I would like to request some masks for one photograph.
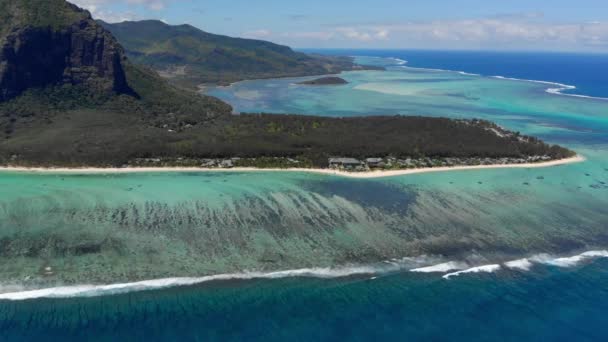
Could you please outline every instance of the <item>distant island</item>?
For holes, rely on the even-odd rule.
[[[300,82],[297,84],[304,85],[341,85],[348,84],[348,82],[342,78],[338,77],[330,76],[328,77],[324,77],[312,80]]]
[[[0,0],[0,164],[7,166],[40,167],[196,167],[315,168],[360,171],[371,169],[401,169],[471,165],[520,164],[554,161],[575,156],[574,152],[556,145],[549,145],[537,139],[506,130],[488,121],[421,117],[389,116],[338,118],[297,115],[247,114],[233,115],[231,106],[216,98],[200,95],[180,88],[160,77],[151,66],[135,63],[112,33],[85,11],[63,0],[32,1],[28,0]],[[273,64],[277,55],[258,53],[260,44],[281,54],[292,54],[288,48],[251,41],[215,37],[223,42],[240,43],[239,53],[258,54],[257,61],[268,66],[269,76],[287,70]],[[257,75],[237,70],[259,70],[245,61],[233,69],[238,77],[253,77]],[[294,53],[293,57],[308,65],[317,65],[312,56]],[[223,70],[212,59],[201,63],[201,70]],[[120,33],[126,41],[130,32],[137,37],[142,31],[125,29]],[[205,45],[196,40],[193,47],[205,49]],[[152,40],[157,32],[152,30],[147,37]],[[193,27],[180,27],[189,32],[195,32]],[[134,59],[146,61],[147,55]]]

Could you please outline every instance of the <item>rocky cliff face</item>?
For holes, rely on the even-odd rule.
[[[127,83],[123,63],[125,59],[123,50],[114,37],[92,19],[88,12],[84,12],[83,18],[62,27],[28,25],[24,23],[10,27],[5,36],[0,38],[0,102],[17,96],[27,89],[64,84],[79,85],[83,84],[98,92],[130,93],[130,89]]]

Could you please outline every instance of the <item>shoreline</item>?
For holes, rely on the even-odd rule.
[[[602,97],[579,94],[564,93],[564,91],[577,89],[575,85],[570,85],[557,82],[517,78],[495,75],[485,75],[456,70],[432,68],[416,67],[410,66],[408,61],[395,57],[388,57],[368,56],[363,55],[359,56],[348,56],[356,59],[362,57],[384,59],[391,59],[396,61],[397,63],[394,67],[444,72],[454,72],[466,76],[470,76],[486,78],[491,78],[509,81],[513,81],[534,83],[543,84],[551,86],[556,86],[556,88],[546,88],[545,92],[549,94],[579,98],[604,101],[608,101],[608,97]],[[362,70],[343,70],[338,73],[313,75],[307,76],[292,76],[246,79],[231,82],[227,85],[209,84],[200,84],[197,91],[205,95],[210,88],[230,88],[236,84],[251,81],[275,79],[279,79],[300,78],[317,76],[318,77],[338,75],[348,72],[359,71],[376,71],[373,69],[365,69],[366,65],[358,65],[364,67]]]
[[[338,176],[347,178],[366,179],[382,178],[418,174],[439,172],[492,169],[515,168],[543,168],[582,162],[587,159],[582,156],[578,155],[573,157],[545,162],[533,163],[511,164],[476,165],[410,169],[394,170],[384,170],[361,172],[352,172],[330,169],[300,168],[266,168],[244,167],[228,168],[224,169],[218,168],[186,167],[136,167],[114,168],[103,168],[85,167],[81,168],[25,167],[12,166],[0,167],[0,172],[37,173],[64,173],[87,174],[128,173],[151,173],[174,172],[286,172],[314,173],[317,174]]]

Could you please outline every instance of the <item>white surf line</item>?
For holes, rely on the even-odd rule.
[[[353,276],[371,276],[374,280],[380,275],[407,270],[408,264],[430,261],[428,257],[422,256],[418,258],[408,258],[398,259],[368,266],[356,266],[337,268],[308,268],[269,272],[249,272],[222,274],[197,277],[181,277],[147,280],[135,282],[104,285],[83,285],[63,286],[14,292],[0,293],[0,300],[10,300],[14,301],[41,298],[55,298],[92,297],[127,293],[137,291],[156,290],[174,287],[195,285],[213,281],[268,279],[279,279],[295,277],[329,279]],[[507,268],[528,271],[536,263],[561,267],[573,267],[584,261],[599,258],[608,258],[608,250],[595,250],[568,257],[555,257],[545,254],[539,254],[535,256],[506,262],[502,265]],[[448,273],[441,277],[447,279],[465,274],[478,273],[492,273],[502,269],[501,264],[493,264],[477,266],[471,266],[464,262],[451,261],[412,269],[408,272],[421,273]]]
[[[408,62],[409,61],[405,60],[395,57],[391,57],[388,59],[391,59],[397,62],[397,65],[404,65],[408,63]]]
[[[510,269],[515,269],[525,271],[529,271],[533,265],[527,258],[522,258],[524,259],[520,259],[507,262],[504,263],[505,266]]]
[[[509,164],[481,165],[427,168],[381,171],[357,172],[351,172],[326,169],[290,168],[283,169],[269,168],[253,168],[247,167],[226,169],[212,168],[182,167],[137,167],[115,168],[52,168],[4,167],[0,167],[0,172],[49,173],[95,174],[120,173],[152,173],[175,172],[230,172],[234,173],[243,172],[289,172],[312,173],[362,179],[370,179],[436,172],[494,169],[519,168],[543,168],[581,162],[587,160],[582,156],[576,156],[574,157],[552,161],[535,163]]]
[[[39,298],[59,298],[82,297],[91,297],[107,295],[121,294],[136,291],[155,290],[173,287],[195,285],[213,281],[232,280],[279,279],[293,277],[303,277],[327,279],[361,275],[374,275],[397,270],[397,268],[387,268],[368,266],[359,267],[331,268],[311,268],[271,272],[250,272],[214,275],[199,277],[183,277],[169,278],[105,285],[83,285],[65,286],[0,294],[0,300],[23,300]]]
[[[474,273],[492,273],[501,269],[501,265],[497,264],[490,264],[492,265],[487,265],[474,267],[460,271],[455,272],[446,274],[447,275],[442,276],[442,278],[448,280],[452,277],[455,277],[463,274]]]
[[[599,100],[608,101],[608,98],[604,97],[597,97],[585,95],[575,94],[563,93],[564,90],[572,90],[576,89],[576,86],[564,84],[556,82],[526,79],[522,79],[502,76],[487,76],[480,74],[470,73],[463,71],[444,69],[430,68],[407,66],[403,64],[398,64],[396,67],[408,69],[416,69],[440,72],[455,72],[462,75],[484,77],[494,78],[498,79],[516,81],[537,83],[556,86],[559,88],[549,88],[545,90],[548,93],[558,95],[582,98]],[[362,56],[350,56],[356,58],[360,57],[382,59],[387,59],[400,60],[400,59],[392,57]]]
[[[502,264],[492,264],[472,267],[463,262],[449,262],[410,270],[410,272],[433,273],[448,273],[441,277],[447,279],[465,274],[474,273],[492,273],[500,270],[503,266],[509,269],[524,271],[530,271],[534,264],[542,264],[565,268],[576,266],[585,261],[600,258],[608,258],[608,250],[595,250],[568,257],[555,257],[545,254],[539,254],[528,258],[524,258],[506,262]]]
[[[270,279],[278,279],[298,277],[307,278],[333,279],[354,276],[370,276],[374,279],[381,275],[407,270],[413,264],[427,262],[434,259],[426,256],[408,257],[370,265],[359,265],[333,268],[329,267],[307,268],[267,272],[248,271],[237,273],[220,274],[198,277],[178,277],[148,280],[126,283],[103,285],[81,284],[83,285],[59,286],[49,288],[14,291],[0,294],[0,300],[23,300],[39,298],[59,298],[82,297],[92,297],[127,293],[131,292],[163,289],[173,287],[196,285],[214,281],[239,280]]]
[[[566,257],[559,257],[557,258],[544,254],[539,255],[529,258],[533,262],[549,265],[560,267],[572,267],[577,265],[584,261],[591,259],[600,258],[608,258],[608,250],[598,250],[596,251],[588,251],[574,256]]]
[[[504,264],[507,268],[520,270],[524,271],[528,271],[532,268],[534,264],[541,264],[565,268],[576,266],[585,261],[600,258],[608,258],[608,250],[593,250],[591,251],[587,251],[577,255],[566,257],[557,257],[546,254],[538,254],[531,257],[505,262]]]
[[[410,270],[410,272],[423,273],[444,273],[457,270],[463,270],[469,267],[466,263],[450,261],[445,263],[423,267],[417,268]]]
[[[548,85],[557,86],[557,88],[547,88],[545,91],[548,93],[558,95],[575,97],[599,100],[608,101],[608,98],[601,97],[597,97],[585,95],[564,93],[563,91],[568,90],[573,90],[577,88],[576,86],[555,82],[515,78],[500,76],[490,76],[490,78],[494,78],[504,80],[524,82],[528,82],[541,84]]]

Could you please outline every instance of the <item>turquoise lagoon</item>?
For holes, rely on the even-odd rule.
[[[452,72],[408,68],[397,65],[384,72],[353,72],[344,74],[350,85],[333,87],[315,87],[295,85],[300,79],[249,81],[209,91],[233,104],[239,112],[305,113],[332,116],[380,114],[425,115],[490,119],[506,127],[571,147],[587,158],[586,162],[549,168],[457,171],[365,180],[293,172],[206,173],[62,174],[0,173],[0,244],[4,261],[0,267],[0,280],[7,286],[125,282],[159,278],[201,276],[226,273],[360,265],[404,258],[426,257],[432,260],[467,260],[474,265],[543,253],[564,254],[605,248],[608,243],[608,153],[608,101],[551,94],[545,90],[553,85],[475,76]],[[377,59],[384,64],[392,60]]]
[[[414,338],[439,338],[446,328],[465,340],[496,336],[552,338],[567,336],[593,340],[605,333],[596,315],[608,306],[606,260],[608,245],[608,101],[547,93],[560,85],[486,77],[448,71],[408,68],[392,58],[361,58],[361,62],[388,66],[387,72],[368,71],[343,73],[349,85],[322,87],[295,85],[306,78],[248,81],[207,91],[233,104],[237,112],[301,113],[334,116],[377,115],[422,115],[488,119],[514,130],[570,147],[586,158],[585,162],[548,168],[455,171],[364,180],[293,172],[139,173],[130,174],[0,173],[0,327],[12,337],[40,337],[46,331],[59,337],[76,339],[89,331],[103,340],[132,333],[130,327],[141,327],[139,339],[167,339],[184,334],[193,339],[239,340],[334,339],[342,335],[350,339],[395,338],[407,333]],[[512,318],[486,325],[478,336],[466,329],[486,314],[488,319]],[[596,330],[583,332],[572,326],[584,322]],[[471,271],[445,280],[446,272]],[[56,288],[45,292],[23,292],[41,288]],[[259,317],[259,310],[268,310],[268,317]],[[101,284],[130,284],[103,288]],[[6,299],[31,298],[25,301],[2,301]],[[433,272],[410,272],[417,268]]]

